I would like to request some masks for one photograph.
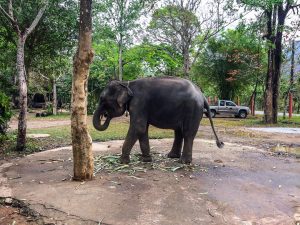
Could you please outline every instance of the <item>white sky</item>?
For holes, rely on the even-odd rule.
[[[221,1],[223,0],[202,0],[198,12],[198,16],[204,15],[208,13],[208,10],[215,10],[216,4],[217,1]],[[245,12],[243,7],[239,7],[239,9],[235,16],[238,16],[242,15],[243,19],[250,22],[251,20],[255,21],[257,16],[261,14],[263,12],[261,11],[256,11],[254,10],[250,12]],[[300,16],[298,15],[293,15],[292,9],[288,16],[286,21],[286,25],[290,25],[295,21],[300,21]],[[151,16],[152,12],[142,18],[142,23],[145,28],[147,27],[151,19]],[[241,20],[242,19],[239,19],[234,22],[230,23],[226,28],[226,29],[231,28],[231,29],[236,27]],[[300,29],[295,33],[293,33],[293,37],[294,36],[296,40],[300,40]],[[164,1],[162,0],[158,2],[157,3],[155,8],[158,8],[162,6]],[[295,5],[298,2],[296,1]],[[232,21],[232,19],[230,20],[228,21]],[[290,37],[286,38],[289,39]]]

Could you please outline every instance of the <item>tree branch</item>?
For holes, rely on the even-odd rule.
[[[20,35],[20,31],[17,21],[14,19],[13,14],[12,5],[12,1],[10,0],[8,8],[9,8],[9,13],[8,13],[3,9],[1,5],[0,6],[0,11],[9,19],[11,23],[13,28],[14,28],[18,35],[19,33]]]
[[[295,5],[291,6],[291,8],[295,8],[300,7],[300,4]]]
[[[11,17],[9,13],[8,13],[3,9],[1,5],[0,6],[0,10],[12,23],[16,23],[15,22],[14,18]]]
[[[27,37],[35,28],[43,15],[47,6],[48,2],[47,0],[44,5],[39,11],[37,15],[32,23],[29,28],[26,29],[24,33],[24,38],[28,38]]]

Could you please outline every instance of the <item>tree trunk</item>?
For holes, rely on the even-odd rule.
[[[264,120],[266,124],[270,124],[277,123],[278,111],[278,104],[280,81],[281,72],[282,56],[282,29],[284,26],[286,16],[288,11],[283,9],[283,3],[273,6],[273,11],[266,11],[267,17],[267,26],[268,32],[267,37],[269,41],[268,62],[268,67],[266,83],[264,108],[265,114]]]
[[[24,48],[25,42],[27,38],[35,28],[40,20],[46,8],[48,2],[46,0],[44,5],[39,11],[35,18],[29,27],[26,27],[23,31],[21,30],[17,20],[14,18],[13,11],[13,1],[11,0],[8,3],[8,13],[0,6],[0,12],[4,14],[8,18],[11,23],[12,28],[14,29],[16,33],[18,38],[17,51],[17,61],[16,65],[19,82],[19,103],[20,111],[18,121],[18,129],[17,144],[16,149],[19,151],[23,151],[26,146],[26,139],[27,117],[27,90],[26,73],[24,59]]]
[[[189,53],[188,49],[184,49],[183,52],[184,68],[183,67],[184,72],[184,76],[185,78],[189,78],[190,66],[190,60]]]
[[[286,111],[287,103],[287,99],[289,92],[290,91],[288,91],[285,96],[284,98],[284,102],[283,115],[283,119],[287,118],[286,117]]]
[[[25,149],[26,145],[26,139],[27,117],[27,86],[25,74],[24,57],[24,51],[25,39],[21,34],[18,39],[17,52],[17,70],[19,81],[19,104],[20,110],[18,120],[18,129],[17,144],[16,148],[18,151],[22,151]]]
[[[286,117],[287,101],[287,99],[292,92],[294,81],[294,72],[295,60],[294,62],[295,58],[295,42],[293,39],[292,43],[292,47],[291,60],[291,66],[290,77],[290,81],[289,88],[284,98],[284,106],[283,119],[287,118]],[[291,105],[290,99],[289,97],[289,109],[290,107],[290,103]]]
[[[273,123],[272,119],[273,109],[272,104],[273,106],[272,92],[273,68],[273,64],[274,60],[273,55],[273,50],[271,46],[271,45],[274,41],[273,34],[272,36],[273,29],[272,24],[274,24],[274,9],[266,12],[267,20],[267,34],[266,36],[269,42],[268,59],[268,63],[266,81],[266,86],[264,94],[264,122],[268,124],[269,124]],[[273,19],[272,17],[273,14]]]
[[[57,115],[57,91],[56,80],[54,77],[53,82],[53,115]]]
[[[264,100],[264,122],[268,124],[272,124],[273,122],[272,116],[273,114],[273,97],[272,99],[273,91],[272,87],[273,73],[273,50],[271,49],[269,49],[268,58],[268,68],[267,73],[266,84]]]
[[[272,83],[273,95],[273,100],[272,123],[277,123],[278,111],[279,87],[280,88],[281,67],[282,61],[282,37],[283,33],[282,29],[284,26],[286,16],[286,12],[283,9],[283,7],[281,3],[279,6],[278,4],[278,10],[277,14],[278,20],[276,37],[275,41],[274,58],[274,71]]]
[[[93,59],[92,42],[92,15],[91,8],[92,0],[80,0],[80,25],[78,49],[74,57],[73,68],[72,95],[72,108],[71,123],[72,141],[74,164],[74,173],[73,180],[85,180],[93,178],[93,174],[94,166],[92,148],[92,141],[87,128],[87,85],[89,73],[89,67]]]
[[[119,80],[122,81],[123,77],[123,64],[122,60],[123,61],[122,57],[123,49],[122,50],[123,46],[123,39],[122,35],[120,35],[119,48],[118,58],[119,68]]]
[[[292,46],[291,61],[291,65],[290,80],[290,88],[293,88],[294,82],[294,76],[295,60],[295,40],[293,40],[292,42]]]

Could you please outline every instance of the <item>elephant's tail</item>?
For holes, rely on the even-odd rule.
[[[218,137],[214,128],[213,122],[212,120],[210,108],[208,103],[205,97],[203,95],[204,101],[204,107],[207,111],[207,114],[206,115],[208,116],[212,129],[216,139],[216,143],[218,147],[219,148],[223,148],[224,144],[222,141],[220,141]]]

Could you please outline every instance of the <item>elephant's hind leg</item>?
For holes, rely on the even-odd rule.
[[[183,141],[182,130],[180,129],[176,130],[175,131],[175,137],[171,151],[168,153],[167,157],[170,158],[180,158],[181,154],[182,147]]]
[[[180,158],[180,163],[189,164],[192,162],[192,150],[193,146],[194,136],[187,136],[185,137],[184,138],[184,145],[182,154]]]

